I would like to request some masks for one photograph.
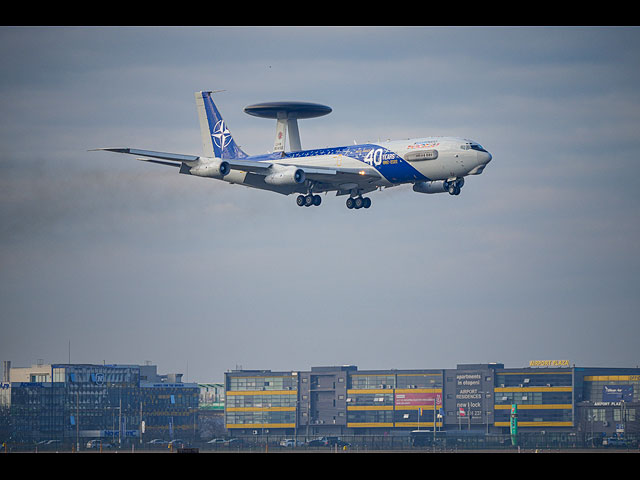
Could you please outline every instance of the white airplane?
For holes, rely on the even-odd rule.
[[[298,206],[318,206],[322,202],[319,193],[335,191],[337,196],[348,195],[346,206],[350,209],[370,208],[371,200],[362,194],[412,182],[415,193],[447,193],[458,196],[466,175],[480,175],[493,156],[477,142],[457,137],[429,137],[308,150],[301,149],[297,120],[325,115],[331,112],[330,107],[306,102],[285,102],[265,103],[248,106],[243,110],[248,114],[277,120],[274,150],[268,154],[249,156],[238,147],[211,97],[212,91],[195,92],[204,156],[187,155],[128,148],[103,148],[95,149],[139,156],[138,160],[179,167],[179,173],[211,178],[288,195],[298,193],[296,202]],[[285,152],[287,130],[289,134],[290,150]]]

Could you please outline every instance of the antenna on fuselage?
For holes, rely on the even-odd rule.
[[[298,151],[302,150],[297,120],[319,117],[331,113],[332,109],[328,106],[306,102],[268,102],[248,106],[244,108],[244,112],[253,116],[264,118],[276,119],[276,134],[274,144],[274,152],[282,152],[285,150],[287,131],[289,135],[289,139],[290,151]]]

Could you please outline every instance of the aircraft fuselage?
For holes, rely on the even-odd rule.
[[[492,157],[485,149],[475,142],[466,139],[454,137],[427,137],[405,140],[395,140],[346,146],[253,156],[246,160],[265,161],[275,164],[330,168],[357,168],[372,167],[380,174],[380,178],[372,183],[368,191],[381,187],[389,187],[407,183],[442,181],[458,179],[468,175],[479,175]],[[229,182],[276,191],[287,194],[294,193],[306,193],[306,188],[297,185],[285,187],[268,185],[262,181],[262,176],[233,170],[223,178]],[[319,181],[313,192],[348,191],[349,182],[345,182],[342,189],[339,185]]]

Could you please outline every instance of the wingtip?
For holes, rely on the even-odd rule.
[[[90,151],[108,151],[120,153],[129,153],[130,149],[128,148],[119,148],[104,147],[100,148],[96,148],[87,150]]]

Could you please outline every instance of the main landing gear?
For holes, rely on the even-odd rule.
[[[296,200],[297,205],[302,207],[303,206],[307,207],[312,206],[319,206],[322,200],[320,196],[312,194],[306,195],[299,195]]]
[[[349,197],[346,201],[346,205],[348,209],[358,209],[363,208],[368,209],[371,205],[371,199],[368,197],[363,197],[360,195],[356,197]]]

